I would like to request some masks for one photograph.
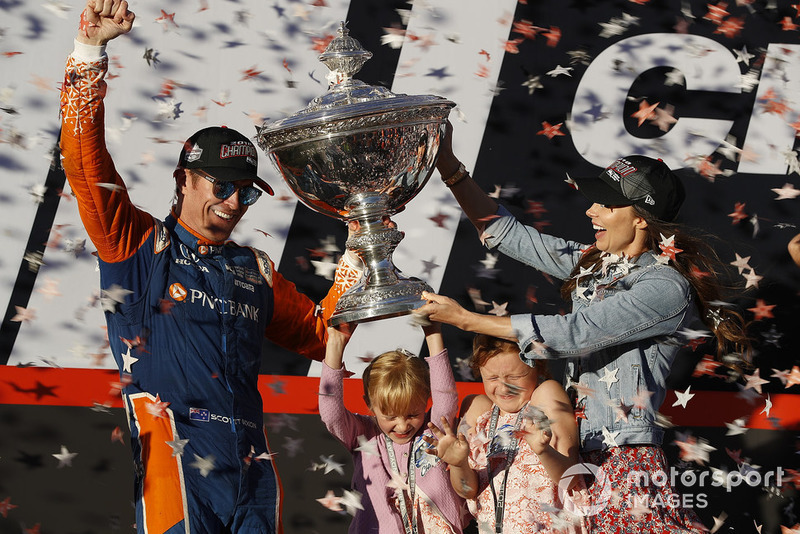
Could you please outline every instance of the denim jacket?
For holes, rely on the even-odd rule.
[[[646,251],[627,265],[611,265],[605,274],[588,275],[579,279],[579,290],[572,293],[572,312],[565,315],[520,314],[511,316],[512,325],[516,332],[523,361],[545,358],[568,358],[565,387],[575,389],[582,452],[622,445],[646,444],[661,445],[664,430],[656,424],[656,414],[666,395],[665,382],[676,354],[682,344],[680,332],[698,319],[691,285],[677,270],[656,260],[657,255]],[[586,245],[542,234],[518,221],[502,206],[498,212],[499,217],[486,230],[486,245],[552,276],[564,280],[569,278]]]

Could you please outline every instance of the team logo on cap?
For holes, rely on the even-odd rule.
[[[194,144],[191,151],[187,152],[185,156],[185,161],[188,163],[196,161],[200,159],[202,155],[203,150],[198,144]]]
[[[606,169],[606,173],[613,179],[619,182],[623,178],[637,171],[636,167],[629,162],[621,158],[620,158]]]

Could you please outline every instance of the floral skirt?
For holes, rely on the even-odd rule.
[[[588,489],[588,501],[594,505],[585,509],[589,528],[593,534],[664,533],[699,533],[708,531],[691,508],[692,495],[677,494],[672,488],[669,471],[663,450],[656,446],[621,446],[602,451],[593,451],[582,453],[585,463],[597,466],[595,480]]]

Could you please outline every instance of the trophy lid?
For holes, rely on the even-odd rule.
[[[337,131],[336,122],[363,117],[370,117],[369,122],[374,126],[420,120],[422,115],[444,120],[455,103],[439,96],[395,94],[385,87],[369,85],[353,77],[372,56],[371,52],[363,49],[359,41],[349,35],[346,23],[342,22],[337,35],[318,58],[330,71],[327,77],[329,84],[328,93],[314,99],[303,109],[285,118],[259,128],[258,139],[259,145],[268,152],[275,148],[307,137],[310,131],[318,132],[323,125],[327,132]],[[342,131],[347,131],[352,125],[341,124]]]

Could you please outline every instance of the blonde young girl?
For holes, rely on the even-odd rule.
[[[412,534],[416,533],[461,534],[466,516],[463,500],[452,490],[445,464],[435,456],[425,452],[430,447],[421,437],[431,419],[452,421],[456,414],[458,399],[450,361],[442,340],[438,323],[424,327],[430,357],[425,361],[405,351],[389,351],[375,358],[363,373],[364,399],[370,410],[369,416],[355,414],[346,409],[343,400],[343,380],[347,373],[342,364],[342,356],[352,331],[348,325],[328,329],[328,340],[320,384],[319,411],[328,430],[353,454],[354,468],[352,487],[362,495],[362,509],[357,511],[348,531],[357,534],[376,532]],[[432,400],[431,410],[426,409]]]
[[[514,343],[484,335],[479,335],[474,338],[471,366],[476,376],[481,376],[486,394],[476,397],[465,411],[464,419],[471,428],[468,437],[461,433],[456,435],[446,420],[441,421],[442,428],[428,424],[435,437],[428,440],[435,448],[430,451],[450,465],[450,478],[455,491],[467,500],[470,512],[477,518],[480,532],[512,533],[555,532],[575,531],[574,518],[561,508],[557,486],[565,470],[578,461],[578,433],[570,401],[564,390],[556,381],[549,379],[543,362],[530,366],[520,360],[518,347]]]

